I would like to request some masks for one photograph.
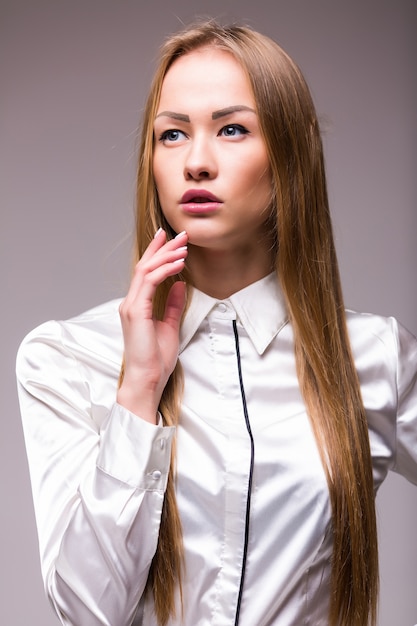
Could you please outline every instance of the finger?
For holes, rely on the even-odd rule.
[[[165,230],[159,229],[155,235],[154,239],[150,243],[141,258],[145,262],[154,256],[158,251],[162,250],[164,251],[173,250],[186,244],[188,240],[188,236],[185,230],[177,234],[174,238],[167,241],[166,234]]]
[[[151,286],[155,289],[157,285],[169,276],[179,272],[182,268],[171,268],[169,264],[177,262],[181,263],[181,259],[185,259],[187,255],[187,251],[186,244],[188,240],[187,233],[184,231],[178,234],[175,239],[165,243],[166,234],[162,230],[157,232],[155,239],[148,247],[146,251],[137,264],[134,271],[129,289],[126,298],[129,300],[136,299],[142,288],[145,281],[149,279]],[[163,269],[152,276],[149,274],[160,268]],[[147,297],[150,297],[148,292]]]
[[[159,249],[165,244],[166,240],[166,232],[160,228],[155,234],[154,238],[149,244],[146,249],[141,258],[141,260],[145,260],[149,258]]]
[[[181,257],[166,263],[150,272],[143,274],[137,270],[138,275],[134,275],[128,292],[119,309],[122,315],[129,317],[136,317],[138,314],[147,319],[151,319],[153,310],[152,302],[157,288],[166,278],[173,276],[181,272],[184,268],[185,260],[187,253],[186,248],[178,253]]]
[[[158,231],[155,237],[155,242],[151,242],[144,254],[136,265],[131,285],[132,291],[134,297],[137,292],[141,287],[142,281],[141,277],[168,263],[172,263],[187,256],[187,250],[186,245],[188,241],[188,236],[185,231],[181,232],[172,240],[165,243],[165,235],[164,231]],[[172,272],[169,272],[166,276],[162,276],[162,280]]]
[[[182,246],[174,250],[166,251],[164,253],[154,257],[148,261],[138,263],[135,269],[127,296],[128,300],[134,300],[139,296],[150,299],[152,298],[158,285],[162,283],[165,279],[182,271],[188,251],[186,246]]]
[[[177,246],[174,248],[165,246],[151,257],[146,260],[141,260],[136,267],[139,273],[141,272],[145,275],[150,273],[166,264],[171,263],[184,257],[187,255],[187,246]]]
[[[185,304],[186,287],[185,283],[177,280],[171,288],[168,295],[163,321],[176,330],[179,330],[180,323]]]

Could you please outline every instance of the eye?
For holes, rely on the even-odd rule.
[[[221,135],[227,137],[235,137],[248,134],[249,132],[245,127],[239,124],[231,124],[226,126],[225,126],[219,131],[219,135]]]
[[[160,134],[159,141],[169,143],[174,143],[182,140],[186,138],[186,137],[185,133],[179,130],[175,129],[165,130],[161,135]]]

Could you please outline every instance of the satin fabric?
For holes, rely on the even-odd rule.
[[[180,358],[186,378],[180,423],[177,429],[177,499],[183,526],[185,560],[183,622],[178,602],[178,616],[169,625],[233,626],[241,573],[250,460],[250,443],[244,419],[232,321],[237,321],[243,382],[255,448],[247,562],[239,626],[319,626],[327,624],[331,548],[331,513],[325,476],[300,392],[295,369],[293,336],[276,278],[272,274],[221,302],[195,290],[181,330]],[[19,351],[17,366],[19,393],[39,537],[42,570],[46,591],[62,624],[77,626],[156,625],[151,597],[142,597],[149,567],[155,550],[175,428],[150,425],[115,403],[123,346],[117,301],[112,301],[68,321],[46,323],[28,334]],[[393,319],[347,311],[347,321],[368,420],[376,491],[390,469],[417,484],[417,341]]]

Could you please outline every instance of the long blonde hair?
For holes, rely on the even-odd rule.
[[[137,177],[137,258],[142,255],[160,225],[171,235],[175,235],[161,212],[152,172],[153,150],[153,124],[159,102],[162,83],[169,68],[177,58],[203,46],[214,46],[230,52],[242,65],[253,90],[260,125],[270,160],[273,183],[273,216],[277,241],[276,268],[285,297],[289,318],[294,330],[296,363],[300,386],[326,473],[332,509],[333,545],[329,625],[362,626],[376,623],[378,584],[378,564],[374,491],[367,424],[358,380],[350,348],[328,203],[320,130],[310,92],[298,67],[274,41],[248,28],[240,26],[223,27],[212,20],[195,25],[169,38],[163,47],[144,113]],[[148,588],[153,593],[157,618],[162,626],[175,614],[175,588],[181,581],[183,556],[181,526],[175,498],[175,454],[173,454],[162,516],[158,545],[148,580]],[[177,424],[179,415],[182,386],[182,372],[178,363],[163,393],[160,408],[166,424]],[[154,303],[155,317],[161,318],[169,288],[176,277],[159,286]],[[185,274],[181,278],[190,283],[192,277]]]

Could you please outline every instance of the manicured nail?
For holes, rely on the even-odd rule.
[[[178,238],[183,235],[187,233],[186,232],[185,230],[183,231],[182,231],[176,235],[175,239]]]
[[[159,228],[158,229],[155,234],[154,237],[155,238],[161,233],[163,229],[161,227]]]

